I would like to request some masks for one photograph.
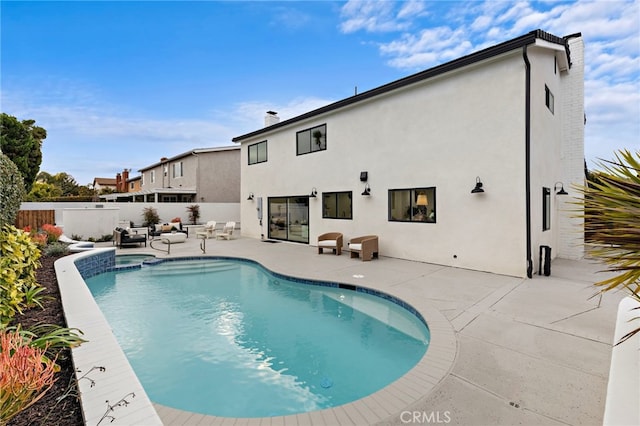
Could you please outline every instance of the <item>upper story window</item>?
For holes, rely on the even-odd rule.
[[[300,155],[318,151],[326,150],[326,124],[325,124],[311,128],[296,133],[297,149],[297,155]]]
[[[424,187],[426,188],[400,189],[389,190],[389,202],[388,221],[414,222],[425,222],[436,223],[436,191],[435,187]]]
[[[183,162],[181,161],[182,162],[173,163],[172,166],[172,177],[174,178],[183,176]]]
[[[144,186],[145,184],[144,172],[143,174],[142,172],[141,177],[141,186]]]
[[[551,112],[553,115],[554,111],[554,96],[553,94],[548,87],[548,86],[545,85],[545,103],[547,107]]]
[[[134,183],[132,182],[130,182],[129,187],[130,189],[134,189]]]
[[[155,170],[151,170],[150,175],[150,179],[151,183],[154,183],[155,181]]]
[[[352,191],[346,191],[344,192],[323,192],[322,197],[322,204],[323,218],[336,219],[352,219]]]
[[[267,140],[260,142],[248,146],[248,165],[255,164],[265,162],[267,161]]]

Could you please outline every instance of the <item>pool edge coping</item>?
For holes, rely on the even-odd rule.
[[[434,391],[451,371],[458,349],[458,342],[452,325],[441,312],[424,300],[407,300],[391,288],[383,290],[362,285],[358,287],[389,295],[408,304],[419,313],[427,324],[430,332],[430,344],[425,354],[412,369],[387,386],[365,397],[343,405],[316,411],[285,416],[246,418],[235,418],[212,416],[184,411],[152,403],[112,332],[111,328],[91,294],[75,262],[80,259],[111,251],[115,252],[116,248],[103,248],[66,256],[56,261],[55,266],[67,326],[82,330],[88,342],[72,350],[72,355],[85,424],[95,424],[108,415],[128,424],[163,425],[162,421],[156,409],[171,411],[177,419],[195,415],[205,424],[216,424],[233,419],[241,420],[246,423],[272,423],[273,419],[281,419],[282,423],[309,424],[339,425],[383,422],[399,415],[405,410]],[[253,262],[270,272],[308,281],[319,281],[313,278],[301,278],[272,270],[258,261],[248,258],[227,256],[231,258]],[[127,404],[110,409],[108,405],[112,405],[134,392],[135,398],[128,397]],[[176,260],[192,258],[222,258],[226,256],[202,255],[171,258]],[[89,371],[95,367],[105,367],[107,371]],[[82,377],[89,372],[89,379]],[[90,345],[99,342],[98,347]],[[110,371],[116,371],[113,378]]]

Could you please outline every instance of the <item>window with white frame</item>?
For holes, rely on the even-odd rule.
[[[317,126],[297,132],[296,137],[296,141],[297,155],[301,155],[319,151],[326,150],[327,134],[326,124]]]
[[[181,161],[172,164],[172,176],[173,178],[182,177],[183,175],[183,162]]]
[[[265,162],[267,161],[267,140],[260,142],[248,146],[248,164],[250,165]]]
[[[155,181],[155,170],[151,170],[150,173],[150,179],[151,183],[154,183]]]

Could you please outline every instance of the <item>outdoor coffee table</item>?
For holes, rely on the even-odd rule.
[[[166,244],[168,243],[172,244],[179,243],[183,243],[185,242],[187,238],[187,234],[179,232],[174,232],[176,233],[162,233],[159,238],[162,242]]]

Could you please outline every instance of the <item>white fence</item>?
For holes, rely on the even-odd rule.
[[[98,239],[105,235],[112,235],[113,229],[123,222],[133,222],[135,226],[141,226],[143,220],[143,209],[147,207],[155,208],[160,218],[161,223],[170,222],[173,218],[180,217],[184,224],[190,224],[188,208],[194,203],[129,203],[111,202],[107,203],[93,202],[26,202],[21,204],[21,210],[55,210],[55,224],[63,228],[65,235],[69,237],[78,236],[84,239],[94,238]],[[197,223],[205,223],[210,220],[215,220],[220,223],[228,221],[235,221],[238,227],[240,223],[240,203],[196,203],[200,208],[200,217]]]

